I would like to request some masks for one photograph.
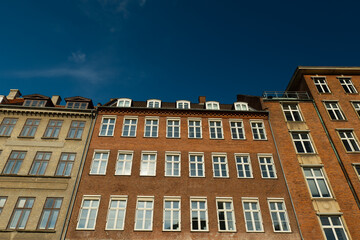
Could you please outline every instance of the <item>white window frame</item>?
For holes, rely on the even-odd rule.
[[[253,178],[253,174],[251,161],[250,154],[246,153],[235,153],[234,156],[237,173],[237,177],[240,178]],[[246,165],[248,165],[250,174],[250,176],[246,176],[245,164]],[[239,166],[242,166],[242,171],[244,175],[243,177],[239,175]],[[244,162],[243,158],[246,157],[248,162],[249,163],[244,163]],[[241,157],[241,161],[240,163],[237,161],[239,156],[240,159]]]
[[[351,77],[345,77],[341,76],[343,77],[337,77],[339,81],[345,92],[345,93],[354,94],[358,93],[358,92],[353,83]]]
[[[198,177],[202,178],[205,177],[205,166],[204,153],[202,152],[189,152],[188,156],[189,158],[189,177]],[[195,156],[196,157],[195,159],[196,161],[192,164],[196,164],[195,165],[196,176],[192,176],[191,173],[191,156]],[[199,168],[198,169],[198,164],[202,164],[202,166],[203,176],[198,176],[198,172]],[[203,161],[199,162],[197,160],[199,156],[203,159],[201,160]]]
[[[306,181],[309,192],[312,198],[318,199],[319,198],[331,199],[332,197],[332,193],[326,176],[323,170],[323,167],[319,166],[317,167],[313,166],[315,167],[304,167],[302,168],[305,180]],[[319,194],[319,196],[313,196],[309,183],[309,179],[310,180],[314,181],[316,189]],[[324,196],[324,192],[321,191],[321,187],[319,185],[319,181],[323,181],[324,184],[328,192],[329,196]],[[314,173],[314,169],[319,169],[322,175],[323,176],[316,176]],[[312,176],[306,176],[305,169],[310,169],[312,174]]]
[[[290,220],[289,219],[287,211],[286,206],[284,199],[280,198],[267,198],[268,202],[269,211],[272,222],[273,231],[276,232],[291,232]],[[283,227],[283,222],[282,224],[280,214],[283,213],[285,220],[286,225],[288,229],[289,230],[284,230]],[[275,216],[276,215],[277,220],[279,224],[280,230],[276,230],[275,228],[275,224],[273,216],[273,212]],[[272,209],[271,207],[271,203],[275,203],[275,208],[277,209]],[[276,205],[280,203],[281,204],[283,209],[278,209],[278,205]]]
[[[115,169],[115,175],[125,175],[130,176],[132,171],[132,169],[133,155],[134,151],[126,150],[119,150],[117,155],[117,159]],[[120,163],[119,156],[121,155],[125,155],[125,158],[125,159],[121,161],[124,162],[123,167],[123,168],[120,173],[119,166],[119,161]],[[130,164],[129,174],[125,174],[125,167],[128,164]],[[126,157],[129,155],[131,155],[131,159],[130,160],[126,159]]]
[[[210,139],[224,139],[224,135],[223,128],[222,119],[208,119],[209,131],[209,135]],[[211,134],[211,129],[214,128],[215,130],[215,137],[212,137]],[[211,126],[212,121],[213,122],[215,123],[220,122],[220,126]],[[220,128],[221,130],[221,137],[218,137],[218,131],[216,131]]]
[[[218,227],[218,231],[221,232],[236,232],[236,222],[234,210],[233,201],[232,197],[216,197],[216,205],[217,213]],[[227,229],[220,229],[220,218],[219,216],[220,212],[223,212],[224,217],[225,227]],[[231,209],[219,209],[219,207],[218,205],[220,202],[225,204],[226,203],[230,203]],[[234,229],[229,229],[229,221],[233,221],[233,225]],[[231,220],[227,219],[228,215],[229,217],[228,213],[231,213]]]
[[[351,129],[337,129],[338,134],[343,146],[344,146],[346,152],[352,152],[356,153],[360,152],[359,142],[358,141],[356,136],[355,135],[353,130]],[[345,144],[344,144],[346,141],[347,145],[351,148],[350,151],[346,148]],[[346,133],[350,133],[351,136],[349,137]],[[340,136],[345,133],[345,137]]]
[[[212,153],[212,157],[213,173],[213,177],[216,178],[229,178],[229,170],[228,165],[227,154],[225,153]],[[221,158],[223,157],[225,158],[225,162],[220,162],[215,163],[214,159],[217,158]],[[215,165],[219,165],[219,174],[221,175],[217,176],[215,174]],[[222,172],[222,165],[225,165],[226,171],[226,175],[223,175]]]
[[[188,118],[188,138],[191,139],[202,139],[202,119],[200,118]],[[197,122],[200,122],[200,126],[190,126],[190,121],[195,122],[193,123]],[[194,137],[191,137],[190,134],[190,128],[193,128],[194,132]],[[197,137],[196,130],[198,127],[200,130],[200,137]]]
[[[246,232],[264,232],[262,217],[260,206],[258,198],[246,197],[242,197],[242,203],[244,218],[245,222]],[[249,230],[247,224],[246,212],[250,212],[252,225],[254,229],[255,230]],[[254,218],[254,213],[258,212],[259,221],[261,229],[257,230],[256,230]],[[256,203],[257,209],[250,209],[246,210],[244,204],[244,203]],[[251,204],[250,204],[250,208],[252,208]]]
[[[181,138],[181,119],[179,118],[167,118],[166,123],[167,123],[166,126],[166,138]],[[171,126],[169,125],[169,121],[179,122],[178,123],[178,125],[171,125]],[[179,136],[177,137],[174,136],[175,132],[175,129],[178,128]],[[169,128],[170,127],[172,128],[172,135],[170,135]]]
[[[126,98],[120,98],[116,100],[118,101],[117,102],[116,106],[119,107],[131,107],[132,99]]]
[[[150,99],[148,100],[147,101],[147,108],[161,108],[161,105],[162,101],[157,99]],[[159,104],[159,107],[155,107],[155,105],[156,105]]]
[[[351,101],[351,103],[358,117],[360,117],[360,101]]]
[[[159,117],[145,117],[144,124],[144,137],[149,138],[156,138],[158,137],[159,127]],[[150,127],[150,136],[146,136],[147,130],[146,132],[146,127],[150,126],[148,127]],[[147,121],[151,121],[151,124],[147,124]],[[155,136],[152,136],[154,132],[157,132]],[[157,124],[153,124],[154,122],[152,121],[157,121]],[[155,131],[154,131],[154,127],[156,127],[156,131]]]
[[[258,156],[258,160],[260,169],[261,175],[263,179],[277,179],[277,173],[274,161],[272,154],[268,154],[264,153],[265,154],[260,153],[256,156]],[[262,168],[263,165],[266,169],[266,172],[267,176],[264,176]],[[273,171],[274,177],[271,177],[270,174],[270,167],[272,167]],[[261,163],[261,159],[264,158],[265,158],[266,161],[263,163]],[[267,158],[270,158],[270,164],[268,161],[267,163]]]
[[[349,237],[341,216],[342,215],[332,214],[330,215],[319,215],[319,220],[324,236],[326,237],[325,229],[331,229],[333,234],[334,235],[336,240],[338,240],[339,239],[335,229],[342,229],[345,234],[346,239],[344,240],[349,240]],[[331,225],[324,226],[321,221],[322,216],[323,217],[327,217],[330,224]],[[332,217],[336,217],[339,219],[340,225],[333,225]]]
[[[156,172],[157,158],[157,152],[155,151],[143,151],[141,154],[140,172],[140,176],[156,176]],[[147,163],[147,172],[150,168],[149,167],[152,162],[154,162],[154,173],[152,174],[145,174],[141,172],[146,170],[144,168],[143,170],[143,165],[146,161]],[[155,160],[143,159],[144,155],[155,155]]]
[[[215,101],[207,101],[205,104],[207,110],[220,110],[220,107],[219,102]]]
[[[164,173],[166,177],[180,177],[181,175],[181,152],[167,151],[165,153],[165,166]],[[178,168],[179,171],[178,175],[174,175],[174,166],[176,163],[179,165]],[[168,162],[168,156],[178,156],[179,161],[178,162],[174,161],[173,157],[170,162],[169,160]],[[170,163],[171,165],[171,174],[168,174],[167,171],[167,164]]]
[[[190,226],[191,232],[208,232],[209,230],[209,226],[208,211],[207,198],[205,197],[190,197]],[[198,216],[200,216],[199,212],[205,212],[205,215],[206,229],[193,229],[192,220],[192,213],[193,209],[192,206],[192,202],[204,202],[205,204],[205,208],[204,210],[199,208],[194,209],[194,211],[196,211]],[[201,224],[199,226],[199,228],[201,228]],[[199,220],[198,223],[200,223],[201,222]]]
[[[99,131],[99,136],[114,136],[115,129],[116,123],[116,118],[117,120],[116,116],[110,115],[112,116],[104,116],[106,115],[102,116],[101,125]],[[104,120],[105,119],[114,119],[114,123],[113,124],[107,123],[105,125]],[[106,128],[105,134],[102,135],[101,133],[103,126],[104,125],[108,126]],[[112,125],[113,125],[112,135],[108,134],[109,130],[109,126]]]
[[[250,120],[251,132],[252,132],[253,140],[260,141],[262,141],[267,140],[267,136],[264,121],[262,120]],[[260,130],[262,130],[264,135],[263,139],[261,136],[260,131]],[[255,138],[254,130],[255,130],[258,136],[258,138]],[[254,127],[253,127],[253,123],[257,125]],[[258,124],[262,124],[262,125],[260,128]]]
[[[234,109],[238,111],[249,111],[248,103],[246,102],[235,102],[234,105]]]
[[[109,204],[107,213],[106,224],[105,230],[124,230],[125,221],[126,217],[126,212],[128,196],[126,195],[111,195],[109,200]],[[115,212],[114,227],[112,228],[111,229],[108,225],[110,213],[111,210],[117,211]],[[124,215],[123,219],[122,224],[123,225],[118,228],[116,228],[116,224],[117,220],[119,217],[119,211],[120,211],[122,210],[124,211]],[[116,208],[112,208],[111,206],[111,202],[114,201],[125,201],[125,207],[122,208],[117,206]]]
[[[181,230],[181,197],[177,196],[164,196],[163,205],[163,221],[162,225],[163,227],[163,231],[180,232]],[[170,222],[173,223],[174,221],[174,220],[173,216],[175,211],[178,211],[178,215],[179,225],[178,229],[172,229],[173,224],[172,226],[171,224],[171,229],[165,229],[165,218],[166,212],[170,212],[170,216],[171,216]],[[166,204],[165,204],[167,201],[172,202],[178,201],[179,203],[179,209],[175,209],[171,206],[170,208],[166,208]],[[171,205],[173,205],[172,203]]]
[[[341,121],[342,120],[346,120],[345,114],[344,113],[341,109],[339,103],[336,101],[324,101],[323,103],[326,110],[331,120],[337,120]]]
[[[137,131],[138,117],[136,116],[124,116],[123,121],[122,133],[121,136],[124,137],[136,137],[137,133]],[[125,126],[129,126],[128,134],[126,136],[124,133]],[[125,124],[126,119],[127,120],[135,120],[135,124],[131,122],[130,124]],[[134,126],[135,126],[135,130],[133,131],[135,131],[134,135],[131,135],[131,127]]]
[[[176,101],[176,108],[181,109],[191,109],[191,105],[190,101],[184,100],[180,100]],[[184,107],[186,103],[187,105],[188,103],[188,108],[186,108]],[[182,108],[181,106],[182,104]]]
[[[90,169],[90,175],[106,175],[108,162],[110,154],[110,150],[99,150],[95,149],[93,154],[92,161]],[[107,154],[107,158],[106,160],[101,158],[99,159],[95,159],[96,154],[101,154],[102,157],[104,155],[102,154]],[[94,160],[98,160],[99,162],[99,164],[95,172],[93,172],[94,162]],[[102,162],[105,162],[105,168],[104,173],[100,173],[101,165]]]
[[[76,230],[95,230],[96,224],[97,219],[98,211],[100,204],[101,199],[101,195],[84,195],[82,199],[81,208],[80,206],[78,217]],[[87,201],[85,200],[96,201],[97,199],[98,203],[97,207],[89,207],[85,209],[91,209],[89,210],[86,218],[85,227],[83,228],[79,228],[79,226],[81,214],[84,208],[83,205],[84,205],[84,201]],[[96,212],[94,220],[94,224],[93,228],[91,228],[87,227],[88,223],[89,223],[89,219],[91,211],[92,210],[96,210]]]
[[[136,207],[135,220],[134,227],[134,231],[152,231],[153,229],[153,225],[154,207],[154,196],[138,196],[137,199]],[[150,229],[139,228],[139,229],[136,228],[136,224],[138,215],[139,207],[139,202],[141,201],[148,202],[152,202],[152,208],[147,208],[145,207],[140,210],[145,211],[151,210],[151,225]],[[143,214],[144,219],[143,217],[142,222],[144,223],[142,224],[144,227],[145,219],[145,215],[147,214]]]
[[[288,122],[300,122],[304,121],[302,116],[300,108],[298,103],[293,103],[285,102],[281,104],[282,109],[284,114],[285,120]],[[286,113],[289,113],[291,118],[292,119],[288,119]],[[300,120],[296,120],[296,116],[297,114]],[[296,109],[292,109],[291,106],[295,106]],[[287,107],[283,106],[286,105],[287,105]]]
[[[230,132],[231,134],[232,139],[237,140],[245,140],[246,138],[245,132],[244,129],[244,124],[242,119],[229,119]],[[233,130],[234,128],[235,130],[236,137],[234,139]],[[232,123],[235,123],[235,126],[232,126]],[[241,126],[236,126],[240,123]],[[242,133],[243,137],[241,139],[241,135]]]
[[[331,91],[329,87],[328,86],[327,81],[325,76],[314,76],[310,78],[314,79],[313,80],[315,86],[318,91],[318,93],[323,94],[323,93],[327,94],[331,93]],[[325,82],[320,82],[322,80]],[[320,87],[320,92],[319,90]]]
[[[305,131],[292,131],[294,132],[290,132],[290,136],[291,136],[294,147],[297,154],[315,154],[316,152],[315,148],[314,146],[309,132]],[[312,151],[308,151],[305,146],[304,142],[309,142],[312,149]],[[300,143],[302,148],[304,151],[305,152],[299,152],[297,147],[296,142],[298,142]],[[294,139],[293,133],[294,134],[298,134],[299,139]],[[306,134],[307,136],[307,138],[304,138],[303,139],[302,134]]]
[[[354,170],[359,179],[360,181],[360,163],[354,163],[352,164],[354,168]]]

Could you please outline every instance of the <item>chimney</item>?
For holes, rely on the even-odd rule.
[[[19,90],[17,89],[10,89],[10,92],[8,96],[7,95],[7,99],[12,100],[17,98],[21,96],[21,94]]]
[[[51,99],[51,100],[54,105],[54,106],[59,105],[62,99],[61,98],[59,95],[53,95]]]
[[[198,97],[199,104],[205,104],[206,100],[206,96],[199,96],[199,99]]]

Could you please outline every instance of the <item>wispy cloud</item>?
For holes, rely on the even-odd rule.
[[[69,55],[68,60],[76,63],[84,63],[86,60],[86,54],[85,54],[80,51],[75,51],[77,52],[72,52],[70,56]]]

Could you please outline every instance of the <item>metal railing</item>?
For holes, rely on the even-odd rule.
[[[303,91],[264,91],[262,97],[265,99],[288,99],[306,100],[310,100],[311,98],[308,94],[307,92]]]

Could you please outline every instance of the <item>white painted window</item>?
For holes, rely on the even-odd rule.
[[[204,158],[204,154],[202,153],[189,153],[189,176],[192,177],[205,177]]]
[[[349,239],[346,232],[344,225],[340,216],[334,215],[330,216],[320,216],[320,219],[321,225],[326,237],[326,239],[332,240],[347,240]]]
[[[107,162],[108,164],[109,151],[103,152],[105,151],[95,151],[93,157],[90,173],[91,174],[104,175],[106,174]]]
[[[82,202],[77,225],[77,230],[94,230],[95,228],[98,210],[99,205],[100,201],[100,196],[84,196]]]
[[[312,197],[323,198],[329,198],[332,196],[331,195],[326,179],[324,175],[321,167],[314,167],[312,168],[308,167],[304,167],[303,169],[308,186]]]
[[[152,230],[153,222],[153,213],[154,197],[138,197],[137,202],[136,211],[135,222],[135,226],[134,230],[137,231],[135,230],[143,231]]]
[[[210,139],[223,139],[223,132],[222,121],[221,119],[211,120],[209,118],[209,127]]]
[[[345,118],[344,114],[341,110],[338,103],[336,102],[324,102],[325,107],[329,115],[332,120],[345,120]]]
[[[230,128],[232,139],[245,139],[245,136],[243,122],[242,120],[229,120]]]
[[[188,137],[191,138],[202,138],[202,128],[201,119],[188,119]]]
[[[319,93],[330,93],[330,90],[327,84],[326,79],[325,77],[312,77],[314,81],[314,83]]]
[[[180,119],[167,119],[167,138],[180,138]]]
[[[246,231],[249,232],[263,232],[263,226],[260,208],[259,204],[258,199],[254,198],[243,198],[242,202],[245,220]]]
[[[249,110],[248,105],[248,103],[244,102],[235,102],[234,105],[235,110],[246,111],[248,111]]]
[[[119,98],[117,101],[117,107],[131,107],[132,100],[127,98]]]
[[[282,106],[285,117],[287,121],[303,121],[302,117],[298,104],[294,103],[283,103]]]
[[[140,172],[140,176],[155,176],[156,174],[156,165],[157,153],[155,152],[143,152],[142,154]]]
[[[264,123],[261,121],[250,121],[251,129],[252,129],[253,139],[256,140],[265,140],[267,139],[265,130]]]
[[[116,167],[115,175],[131,175],[132,164],[133,156],[133,152],[131,151],[119,151],[117,160]]]
[[[352,78],[344,77],[338,77],[339,80],[341,85],[346,93],[357,93],[357,91],[353,84],[352,80],[350,79]]]
[[[101,128],[100,126],[100,131],[99,135],[102,136],[113,136],[114,132],[115,125],[116,119],[117,118],[111,117],[103,117],[102,119]]]
[[[110,200],[109,205],[107,218],[106,225],[106,230],[124,230],[124,226],[126,213],[127,201],[127,196],[110,196]]]
[[[149,100],[147,100],[147,107],[150,108],[161,108],[161,100],[153,99]]]
[[[228,167],[227,158],[226,154],[222,154],[220,155],[214,155],[212,156],[213,164],[213,171],[214,177],[225,177],[225,178],[229,177],[228,171]]]
[[[314,148],[310,139],[309,133],[305,132],[292,132],[291,134],[295,148],[297,153],[315,153],[315,152]]]
[[[180,197],[164,197],[163,222],[163,231],[181,231],[181,202]]]
[[[360,102],[352,102],[352,104],[358,116],[360,117]]]
[[[235,154],[235,158],[237,171],[238,178],[251,178],[253,177],[252,173],[252,169],[251,165],[250,156],[249,154]]]
[[[261,170],[262,178],[277,178],[276,173],[275,165],[274,164],[273,157],[269,155],[260,155],[258,156],[260,169]]]
[[[274,232],[289,232],[291,231],[290,227],[289,220],[285,205],[284,200],[280,199],[268,199],[268,203],[273,226],[273,227]]]
[[[176,102],[176,105],[178,109],[189,109],[191,108],[190,101],[182,100],[180,100]]]
[[[219,102],[213,101],[209,101],[204,105],[206,105],[206,109],[211,110],[218,110],[220,109],[219,104]]]
[[[207,203],[207,199],[205,198],[199,198],[191,197],[190,200],[190,204],[191,210],[190,208],[191,216],[191,231],[208,231],[208,222]]]
[[[219,231],[224,232],[222,231],[231,232],[236,232],[236,226],[232,198],[217,198],[216,201],[217,208],[218,226]]]
[[[360,150],[358,142],[356,139],[352,130],[339,130],[338,132],[341,140],[347,152],[359,152]]]
[[[169,152],[165,154],[165,176],[169,176],[178,177],[180,176],[181,168],[181,157],[180,153],[170,152]]]
[[[123,122],[123,126],[122,135],[124,137],[134,137],[136,136],[137,124],[137,118],[133,118],[125,117]]]
[[[159,119],[155,118],[145,118],[145,122],[144,137],[158,137]]]
[[[5,197],[1,196],[0,199],[0,214],[1,214],[6,202],[7,198],[8,197]]]

